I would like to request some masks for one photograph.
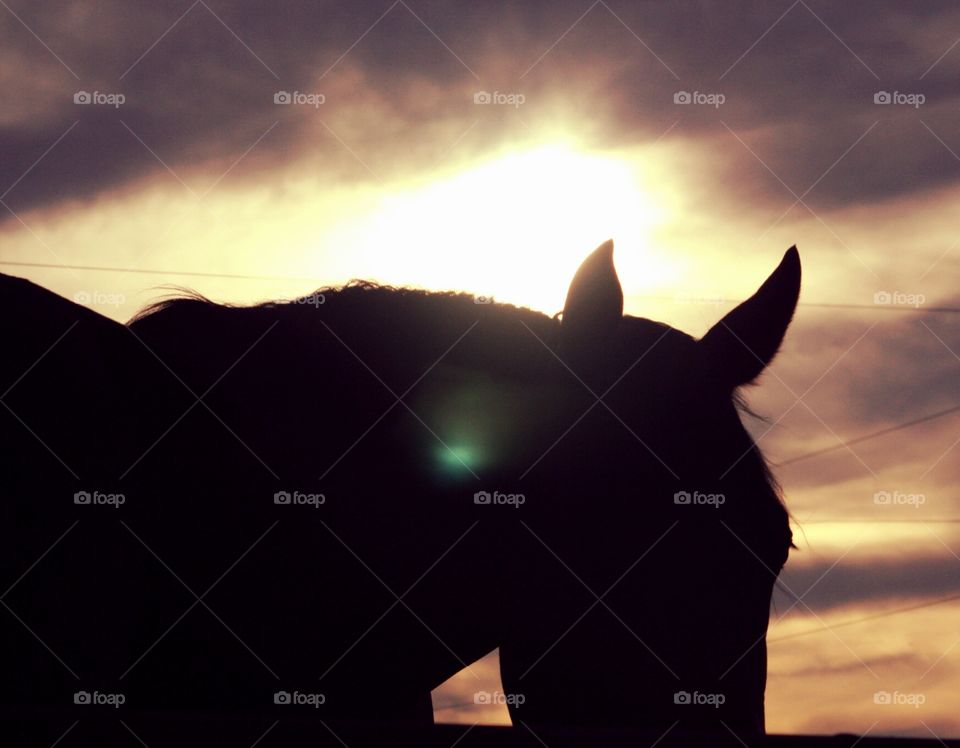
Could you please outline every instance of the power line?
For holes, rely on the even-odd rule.
[[[813,524],[872,524],[876,523],[897,524],[960,524],[960,518],[933,518],[929,519],[911,518],[900,519],[892,518],[839,518],[837,519],[819,519],[801,520],[795,519],[798,525],[803,526]]]
[[[237,280],[296,282],[308,281],[319,284],[329,283],[329,279],[323,280],[315,278],[295,276],[279,276],[248,274],[235,274],[195,271],[164,270],[144,268],[132,268],[11,261],[0,261],[0,265],[35,268],[160,275],[214,278]],[[885,305],[855,304],[835,302],[799,302],[799,306],[818,308],[845,309],[856,309],[868,311],[945,313],[952,314],[960,313],[960,307],[920,307],[901,305]],[[629,298],[672,301],[677,303],[690,301],[717,304],[738,305],[743,300],[722,298],[718,299],[688,299],[658,295],[632,294]]]
[[[228,279],[297,282],[308,281],[319,284],[326,282],[319,279],[306,277],[255,275],[218,273],[195,271],[180,271],[139,268],[129,268],[97,266],[28,262],[6,261],[0,261],[0,265],[52,269],[60,269],[90,271],[160,275],[169,275]]]
[[[949,408],[873,432],[827,447],[802,454],[778,463],[775,467],[782,467],[825,454],[840,450],[856,444],[923,423],[960,411],[960,405],[956,405]]]
[[[856,304],[833,302],[800,302],[799,306],[839,309],[856,309],[897,312],[898,311],[911,311],[945,313],[960,313],[960,308],[952,307],[936,307],[896,305],[866,304]]]
[[[874,620],[950,602],[960,600],[960,594],[956,594],[926,602],[873,614],[827,626],[815,629],[809,629],[778,637],[766,639],[768,643],[778,642],[805,636],[861,623],[867,621]]]
[[[800,301],[797,306],[817,308],[840,309],[856,309],[870,311],[910,312],[949,313],[960,313],[960,307],[937,307],[915,306],[888,304],[861,304],[834,302],[806,302]],[[628,294],[627,299],[639,299],[669,301],[676,303],[694,303],[704,305],[736,305],[742,303],[742,299],[673,296],[638,294]]]

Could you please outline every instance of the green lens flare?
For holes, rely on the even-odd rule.
[[[480,450],[473,446],[461,444],[450,444],[445,447],[439,445],[437,455],[440,466],[443,471],[450,475],[467,474],[471,471],[475,471],[480,466]]]

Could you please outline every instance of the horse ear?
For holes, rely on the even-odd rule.
[[[801,262],[795,245],[786,252],[780,264],[753,296],[736,307],[708,331],[699,344],[720,374],[723,385],[732,389],[752,381],[763,371],[777,353],[794,313],[798,301],[801,279]]]
[[[575,274],[568,291],[562,317],[562,334],[581,340],[590,340],[609,335],[616,327],[623,315],[623,294],[613,261],[613,240],[607,240],[591,253],[582,263]]]

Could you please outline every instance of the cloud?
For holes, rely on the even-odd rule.
[[[793,594],[800,596],[805,604],[818,613],[865,603],[889,602],[892,608],[910,604],[908,599],[921,600],[960,594],[960,560],[950,555],[944,557],[868,559],[862,561],[845,559],[836,564],[834,558],[801,565],[789,563],[780,578],[788,591],[777,593],[778,607],[785,610],[794,600]],[[933,551],[943,551],[943,547],[931,537],[930,546]],[[805,615],[808,609],[799,604],[792,611],[799,615]]]
[[[885,2],[865,13],[859,3],[821,8],[801,2],[788,11],[732,12],[727,4],[702,2],[694,13],[677,6],[596,4],[585,16],[580,4],[535,2],[507,9],[492,1],[452,7],[442,3],[350,4],[287,3],[282,12],[266,11],[257,3],[157,4],[144,11],[116,1],[101,5],[97,13],[68,1],[19,8],[19,15],[49,49],[11,17],[2,34],[9,98],[0,132],[0,184],[11,185],[72,125],[78,124],[8,196],[15,211],[87,196],[163,171],[206,169],[215,176],[250,147],[272,122],[281,123],[257,148],[273,169],[318,154],[330,160],[331,171],[364,181],[371,176],[343,159],[345,144],[365,161],[380,152],[401,158],[416,144],[415,157],[398,159],[409,169],[425,168],[450,143],[431,138],[431,123],[444,122],[455,133],[482,119],[480,147],[506,132],[562,118],[578,119],[598,145],[651,142],[679,119],[670,136],[714,155],[700,166],[738,194],[769,200],[797,196],[818,182],[807,199],[818,210],[911,193],[951,182],[957,174],[950,144],[960,149],[960,127],[953,118],[960,53],[934,59],[951,44],[944,31],[958,15],[947,2],[912,8]],[[493,107],[480,113],[471,93],[486,88],[525,94],[522,123]],[[277,90],[326,94],[322,112],[274,105]],[[73,105],[77,90],[125,94],[122,107]],[[925,94],[923,107],[873,104],[879,90]],[[674,104],[677,91],[724,95],[722,106]],[[315,137],[322,116],[342,140]]]

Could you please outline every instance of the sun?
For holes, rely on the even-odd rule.
[[[552,313],[562,308],[566,288],[575,269],[589,251],[608,238],[615,239],[617,263],[626,292],[646,292],[666,286],[678,276],[678,267],[652,248],[651,233],[668,218],[669,211],[651,188],[642,161],[584,151],[565,143],[552,143],[526,150],[506,152],[486,162],[427,183],[420,182],[379,197],[376,206],[346,230],[341,246],[349,246],[354,275],[387,283],[439,290],[459,290]]]

